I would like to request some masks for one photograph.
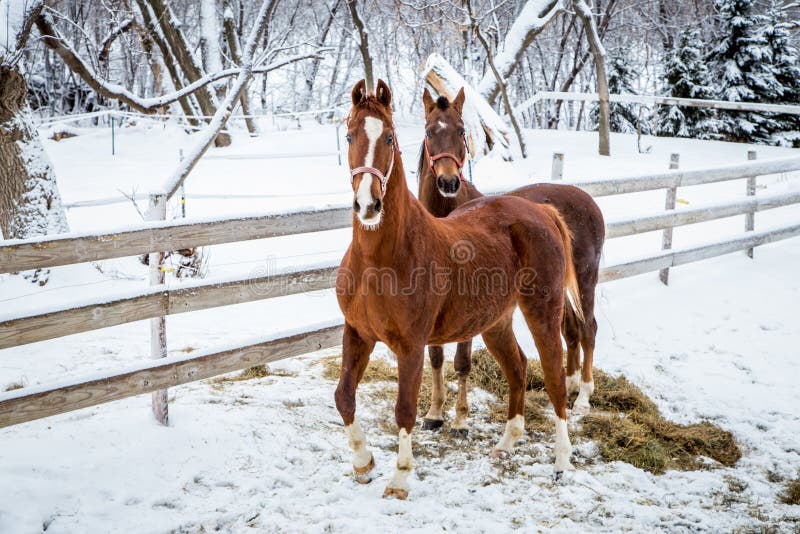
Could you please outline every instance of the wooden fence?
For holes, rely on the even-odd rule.
[[[198,380],[338,345],[341,341],[342,323],[328,323],[259,340],[249,345],[151,360],[116,373],[95,377],[86,377],[37,388],[25,388],[0,394],[0,428]],[[248,277],[194,281],[173,289],[161,284],[25,315],[0,317],[0,349],[141,320],[334,287],[337,262],[298,270],[289,270]],[[247,216],[239,218],[151,222],[102,234],[68,234],[32,239],[0,242],[0,274],[176,249],[338,229],[350,226],[353,218],[349,207],[341,206],[323,210]],[[747,190],[754,177],[800,170],[800,156],[685,171],[676,169],[657,174],[614,179],[572,182],[596,197],[665,189],[669,197],[677,188],[733,180],[748,180]],[[690,209],[666,210],[645,217],[607,221],[607,238],[613,238],[672,228],[737,215],[743,215],[800,203],[800,190],[780,194],[757,196]],[[601,282],[669,268],[800,235],[800,222],[689,248],[664,251],[602,269]]]

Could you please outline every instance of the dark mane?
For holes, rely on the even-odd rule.
[[[443,96],[439,96],[436,102],[437,107],[441,110],[447,110],[450,106],[450,102],[447,97]]]

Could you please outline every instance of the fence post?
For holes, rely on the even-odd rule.
[[[756,193],[756,176],[747,177],[746,188],[746,196],[754,196]],[[745,215],[745,230],[746,232],[754,230],[754,218],[755,212],[751,211]],[[754,149],[747,152],[747,158],[752,161],[757,159],[757,153]],[[748,248],[745,252],[748,257],[752,259],[754,256],[753,248]]]
[[[564,153],[553,153],[552,161],[551,174],[551,180],[563,180]]]
[[[166,325],[166,319],[164,315],[150,320],[151,332],[151,359],[165,358],[167,354]],[[163,284],[165,280],[165,272],[162,267],[166,255],[162,252],[150,252],[149,257],[149,286]],[[167,389],[152,392],[152,411],[157,421],[164,425],[168,425],[168,404]],[[166,220],[166,194],[150,194],[147,220]]]
[[[668,210],[674,210],[676,205],[677,187],[669,187],[666,192],[665,209]],[[663,229],[662,242],[662,250],[666,250],[671,249],[673,233],[673,227]],[[669,168],[672,170],[679,168],[679,161],[680,157],[678,153],[671,153]],[[663,284],[668,285],[669,279],[669,268],[660,269],[659,278]]]

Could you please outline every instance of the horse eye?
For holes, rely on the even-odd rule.
[[[432,135],[431,130],[430,132],[429,130],[425,132],[426,137],[429,139],[433,138],[432,137]]]
[[[388,135],[390,136],[387,136],[386,143],[388,145],[392,145],[394,141],[394,139],[392,135]]]
[[[347,134],[345,137],[346,140],[348,144],[352,144],[352,138],[350,134]]]
[[[463,128],[459,128],[458,132],[459,136],[464,136],[465,134],[465,129]]]

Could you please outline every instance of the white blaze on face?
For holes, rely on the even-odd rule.
[[[370,173],[363,173],[356,194],[356,199],[359,205],[359,209],[358,216],[362,223],[368,226],[372,226],[377,225],[380,221],[380,213],[371,218],[366,217],[367,209],[375,203],[371,192],[374,176]],[[364,128],[369,143],[363,166],[372,168],[374,159],[376,145],[378,140],[383,132],[383,123],[379,118],[369,116],[365,118]]]
[[[441,121],[437,121],[439,127],[439,131],[445,130],[447,128],[447,124],[445,122]]]

